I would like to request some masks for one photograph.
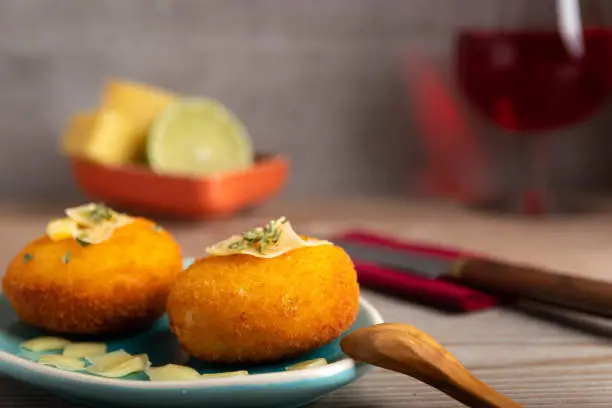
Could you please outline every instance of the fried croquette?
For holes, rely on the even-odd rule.
[[[276,257],[267,259],[241,254],[201,258],[180,275],[172,289],[168,301],[167,310],[172,330],[185,350],[193,356],[204,361],[226,363],[260,363],[295,357],[325,344],[338,337],[352,325],[358,312],[359,289],[353,262],[339,246],[330,245],[299,248]]]
[[[21,320],[26,323],[52,332],[82,334],[114,333],[147,327],[163,315],[170,288],[183,267],[180,248],[169,233],[144,218],[136,218],[130,223],[115,230],[107,240],[94,245],[85,245],[74,239],[52,240],[46,235],[31,242],[12,259],[2,280],[4,294]]]

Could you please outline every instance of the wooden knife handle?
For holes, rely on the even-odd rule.
[[[461,281],[487,290],[509,294],[556,304],[599,315],[612,316],[612,283],[560,273],[528,266],[508,264],[492,260],[480,259],[462,259],[456,263],[452,276]]]

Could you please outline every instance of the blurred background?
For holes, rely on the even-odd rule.
[[[97,105],[101,87],[108,78],[124,78],[166,88],[184,95],[207,96],[221,100],[243,121],[258,151],[284,153],[291,161],[291,175],[281,194],[290,196],[437,194],[459,199],[478,194],[482,185],[508,186],[523,165],[516,154],[515,138],[508,135],[508,126],[498,126],[475,109],[457,83],[469,77],[476,88],[482,75],[475,71],[458,75],[458,37],[462,30],[522,29],[531,27],[555,29],[558,19],[554,0],[322,0],[300,1],[272,0],[53,0],[2,0],[0,6],[0,194],[3,200],[81,199],[82,194],[71,175],[68,161],[58,153],[59,140],[71,113]],[[612,187],[611,148],[612,117],[608,100],[601,94],[597,110],[555,129],[550,148],[550,184],[560,190],[605,192]],[[583,0],[580,7],[584,26],[612,25],[612,3],[606,0]],[[596,70],[612,73],[606,55],[594,62]],[[601,80],[602,93],[606,90],[607,78]]]

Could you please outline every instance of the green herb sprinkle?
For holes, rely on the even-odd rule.
[[[25,253],[23,256],[23,262],[24,264],[32,260],[33,259],[33,255],[29,253]]]
[[[86,247],[91,245],[91,243],[85,241],[79,238],[76,238],[76,242],[82,247]]]

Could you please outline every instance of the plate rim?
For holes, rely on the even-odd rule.
[[[61,370],[19,357],[6,351],[0,350],[0,372],[12,376],[14,370],[24,370],[36,375],[47,377],[52,377],[56,380],[63,380],[77,384],[83,384],[103,386],[109,386],[127,389],[167,390],[178,389],[198,389],[243,386],[257,386],[277,384],[284,384],[332,377],[348,371],[355,371],[359,363],[348,357],[321,367],[301,370],[267,373],[251,374],[247,376],[242,376],[222,378],[204,378],[196,380],[170,381],[128,381],[120,379],[102,377],[75,372]],[[381,314],[370,302],[360,296],[359,305],[376,325],[384,322]],[[25,380],[24,376],[19,376]]]

